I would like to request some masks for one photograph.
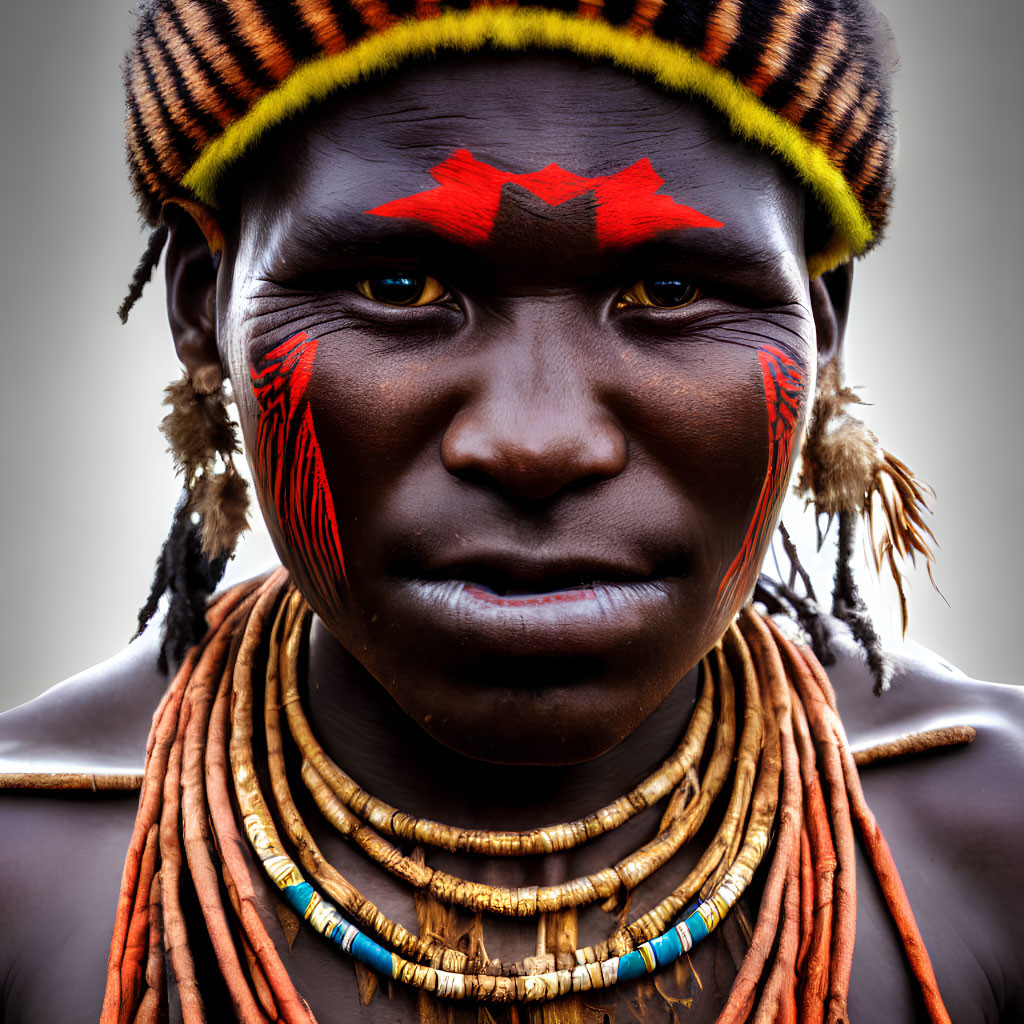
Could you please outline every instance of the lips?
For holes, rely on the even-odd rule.
[[[668,575],[681,575],[679,567],[655,566],[639,561],[635,563],[598,561],[575,555],[564,555],[540,559],[518,551],[479,552],[450,562],[443,558],[423,564],[408,564],[399,568],[395,576],[434,582],[454,581],[465,583],[482,596],[513,597],[553,595],[558,593],[590,590],[599,585],[636,584],[650,582]]]
[[[564,589],[537,593],[516,593],[508,592],[504,595],[481,585],[468,583],[463,587],[463,593],[468,597],[498,607],[523,608],[586,600],[596,600],[597,595],[593,587]]]
[[[380,611],[408,644],[415,644],[423,666],[437,660],[458,674],[471,666],[555,660],[592,659],[591,665],[616,664],[621,652],[646,641],[652,630],[680,615],[690,567],[688,557],[666,558],[653,543],[612,546],[595,541],[584,550],[575,537],[564,537],[559,545],[542,543],[533,548],[518,545],[481,543],[454,528],[439,542],[419,533],[394,545],[382,582]],[[524,685],[537,674],[523,668]],[[489,668],[481,677],[494,675]]]

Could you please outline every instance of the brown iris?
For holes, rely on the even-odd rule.
[[[386,272],[358,280],[355,284],[356,291],[370,300],[388,305],[413,307],[427,305],[443,299],[447,294],[446,288],[435,278],[428,275],[408,272]]]
[[[678,277],[665,276],[642,279],[625,291],[617,303],[616,308],[621,309],[633,306],[643,306],[668,309],[677,309],[690,305],[702,296],[702,291],[694,282]]]

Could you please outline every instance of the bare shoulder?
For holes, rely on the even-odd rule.
[[[848,737],[855,750],[913,733],[956,725],[970,725],[978,732],[973,743],[864,767],[860,773],[866,798],[892,850],[953,1021],[1018,1021],[1024,1013],[1024,969],[1019,952],[1024,946],[1024,821],[1020,811],[1024,789],[1024,687],[975,681],[934,657],[900,657],[890,691],[875,697],[866,667],[854,647],[841,644],[836,663],[828,668]]]
[[[149,628],[143,636],[110,659],[57,684],[36,699],[0,715],[0,773],[43,771],[94,772],[142,771],[151,717],[169,681],[157,664],[158,628]]]
[[[855,751],[907,735],[959,725],[971,726],[978,733],[972,744],[898,761],[891,767],[908,776],[951,771],[947,800],[959,804],[958,820],[964,818],[968,798],[973,805],[986,804],[980,791],[993,800],[1002,795],[1012,800],[999,817],[1016,818],[1005,812],[1017,802],[1024,787],[1024,686],[974,680],[929,652],[895,658],[896,671],[889,691],[876,697],[864,661],[852,643],[838,645],[836,663],[828,668],[849,740]],[[887,765],[866,769],[865,778],[886,774]]]
[[[137,793],[0,791],[0,1018],[7,1024],[62,1020],[71,1024],[98,1020],[106,970],[106,960],[123,865],[137,806]],[[150,719],[169,680],[158,668],[156,630],[152,630],[114,657],[55,686],[34,701],[0,715],[0,773],[138,774],[143,770]],[[63,979],[59,986],[48,983],[54,977]]]
[[[969,724],[995,738],[996,733],[1019,739],[1024,736],[1024,686],[1019,685],[1024,679],[1004,680],[996,684],[973,679],[929,651],[895,656],[895,674],[890,689],[879,697],[875,695],[862,657],[853,642],[840,637],[836,645],[836,663],[827,669],[835,688],[844,722],[853,747],[870,745],[891,738],[895,728],[913,732],[956,724]]]

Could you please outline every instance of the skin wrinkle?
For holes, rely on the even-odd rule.
[[[382,241],[384,253],[389,245],[400,244],[406,234],[400,222],[359,223],[335,210],[331,202],[293,220],[287,234],[278,233],[272,240],[263,228],[255,233],[251,253],[258,254],[259,266],[279,262],[288,266],[301,265],[302,254],[306,249],[327,246],[336,251],[340,262],[347,262],[344,255],[351,247],[374,244],[375,239]],[[756,239],[731,239],[728,252],[721,252],[713,233],[708,232],[701,239],[690,241],[687,262],[692,261],[695,269],[708,266],[715,274],[730,273],[740,282],[754,270],[769,291],[784,288],[798,271],[797,255],[787,250],[768,253]],[[417,244],[432,245],[439,253],[448,251],[447,243],[431,242],[437,236],[418,225],[412,225],[418,233]],[[792,300],[805,297],[805,286],[792,290]],[[318,145],[311,147],[313,153],[326,157],[330,151]],[[713,189],[715,185],[706,185],[701,189],[693,189],[694,196]],[[554,216],[557,210],[538,209],[535,214]],[[380,161],[364,160],[360,154],[358,163],[376,166]],[[331,192],[331,198],[339,198],[346,193]],[[763,235],[771,235],[771,230],[766,228]],[[264,279],[277,280],[267,273]],[[764,190],[749,189],[756,194]]]
[[[277,203],[251,191],[247,182],[239,199],[243,210],[239,241],[229,244],[236,283],[224,306],[223,338],[232,339],[225,354],[236,375],[241,369],[239,344],[254,352],[283,341],[295,328],[319,339],[314,384],[346,409],[344,425],[335,421],[334,406],[313,397],[314,420],[338,510],[343,549],[354,552],[349,577],[358,588],[369,548],[364,542],[345,541],[355,521],[348,510],[349,490],[337,475],[341,447],[387,458],[387,465],[407,466],[421,503],[436,485],[414,483],[420,475],[433,473],[427,451],[391,432],[386,439],[364,434],[354,450],[344,438],[361,415],[362,394],[387,395],[387,408],[412,416],[423,436],[440,439],[452,473],[467,450],[475,467],[480,457],[510,459],[508,475],[466,491],[469,504],[456,515],[512,532],[527,550],[544,551],[537,531],[563,533],[565,516],[577,516],[587,506],[579,502],[607,491],[610,495],[647,470],[661,480],[652,493],[675,488],[678,453],[695,451],[690,424],[696,408],[703,405],[700,422],[749,408],[751,444],[728,442],[729,464],[750,466],[748,497],[729,504],[733,532],[709,531],[697,524],[716,505],[714,500],[694,494],[682,521],[702,550],[701,577],[716,587],[744,533],[763,472],[763,396],[755,354],[759,339],[784,337],[795,341],[794,333],[732,334],[731,345],[714,347],[714,317],[702,324],[702,315],[667,311],[663,320],[694,339],[684,347],[669,342],[648,314],[618,315],[612,305],[623,286],[631,284],[639,270],[624,266],[613,274],[593,252],[573,267],[573,281],[601,281],[601,318],[588,327],[591,315],[574,293],[579,286],[544,277],[549,253],[534,246],[550,230],[570,230],[567,245],[581,245],[590,236],[587,221],[573,228],[569,207],[521,206],[523,195],[512,188],[504,215],[515,230],[493,251],[485,248],[468,256],[457,248],[429,242],[430,234],[411,233],[408,225],[382,225],[384,219],[350,214],[429,187],[429,163],[417,149],[415,125],[371,118],[363,96],[356,105],[359,136],[347,134],[350,109],[344,102],[327,104],[299,138],[277,136],[266,158],[273,161],[276,153],[288,152],[287,164],[270,172],[276,188],[294,197],[285,220],[275,213]],[[680,231],[651,247],[649,259],[664,260],[666,253],[755,299],[756,317],[790,320],[791,312],[773,313],[793,302],[806,305],[807,282],[794,254],[793,233],[800,237],[803,196],[774,163],[758,157],[758,173],[736,178],[728,168],[735,155],[750,153],[724,133],[709,116],[691,107],[670,139],[651,149],[658,125],[677,107],[648,92],[648,87],[630,81],[621,98],[644,115],[633,118],[632,152],[619,127],[622,156],[609,157],[602,133],[592,129],[604,121],[604,108],[570,102],[572,88],[586,88],[589,96],[594,76],[567,70],[565,59],[545,61],[544,73],[559,81],[533,95],[550,95],[550,88],[569,89],[569,104],[580,113],[570,153],[564,135],[557,143],[532,133],[518,140],[504,124],[500,143],[483,135],[492,101],[520,110],[524,121],[532,116],[529,102],[509,103],[504,81],[488,66],[485,85],[471,88],[481,119],[433,118],[421,130],[449,152],[459,146],[519,173],[552,162],[585,176],[616,170],[644,155],[666,181],[662,192],[684,203],[698,195],[707,204],[740,203],[743,214],[733,213],[725,238],[711,237],[723,232]],[[374,266],[414,238],[438,255],[428,268],[455,294],[455,308],[379,309],[363,297],[349,298],[344,290],[321,297],[301,282],[302,267],[331,268],[340,282],[364,272],[358,253],[373,254]],[[561,497],[525,516],[517,489],[523,466],[545,464],[557,451],[572,459],[597,458],[592,428],[578,433],[580,414],[633,437],[669,444],[653,459],[629,440],[630,461],[599,484],[559,484]],[[622,324],[623,338],[659,337],[650,355],[630,364],[631,386],[646,396],[652,387],[679,405],[662,424],[644,422],[654,414],[621,395],[623,384],[610,386],[572,367],[585,351],[588,366],[620,375],[619,343],[607,353],[599,340],[611,324]],[[417,698],[403,690],[405,672],[389,662],[366,633],[378,597],[360,598],[364,611],[357,620],[331,621],[331,626],[351,649],[364,652],[377,679],[393,681],[397,698],[415,719]],[[429,70],[387,89],[384,104],[403,110],[433,105],[442,114],[468,105],[453,100],[456,88],[446,78],[442,97]],[[552,729],[574,703],[559,686],[534,694],[538,707],[549,708]],[[593,395],[543,404],[547,380],[581,381]],[[652,523],[679,504],[653,505],[648,494],[642,520],[629,513],[620,500],[607,521]],[[655,707],[678,674],[678,667],[657,688],[637,690],[636,713]],[[484,427],[500,446],[465,449],[444,440],[463,437],[463,423],[471,426],[469,438]],[[493,701],[482,719],[474,719],[473,735],[493,734],[499,716]],[[459,715],[429,728],[443,728],[456,746],[468,740]],[[669,367],[678,358],[693,366],[694,386],[681,387]],[[438,376],[457,372],[464,379],[435,409],[424,395],[443,395],[450,388]],[[504,715],[502,743],[523,743],[521,728]],[[242,423],[251,444],[252,401],[241,391]],[[508,350],[506,366],[491,365],[512,337],[522,340]],[[273,281],[281,284],[282,315],[274,311]],[[547,411],[540,421],[525,412],[539,400]],[[301,301],[304,294],[312,305],[308,319],[301,320]],[[662,359],[666,369],[651,373],[644,363]],[[252,319],[247,308],[255,293],[262,297]],[[363,358],[377,360],[370,376],[365,376]],[[334,368],[331,353],[345,351],[345,361]],[[407,542],[388,543],[395,559]],[[714,390],[698,386],[697,380],[718,380]],[[530,735],[530,749],[544,742],[542,734]],[[722,444],[704,441],[704,452],[716,451]],[[679,660],[688,664],[704,641]],[[588,509],[588,519],[600,522],[600,512]],[[359,523],[380,513],[360,512]],[[444,488],[437,514],[444,519]],[[509,624],[509,630],[525,629],[525,624]],[[563,339],[549,354],[553,338]]]
[[[654,331],[642,310],[620,331],[625,320],[555,276],[519,281],[514,301],[466,300],[478,322],[453,331],[455,312],[420,319],[392,309],[386,330],[364,303],[357,317],[348,288],[286,292],[263,278],[255,235],[274,239],[279,253],[294,259],[294,224],[313,187],[359,211],[358,196],[338,184],[350,158],[297,150],[292,161],[247,168],[251,181],[244,240],[231,224],[217,293],[225,360],[244,346],[280,343],[273,318],[322,333],[315,387],[318,417],[338,436],[331,454],[334,490],[367,553],[363,578],[393,570],[371,556],[382,527],[408,564],[440,541],[466,552],[483,537],[547,558],[580,537],[589,555],[627,552],[635,561],[666,555],[656,537],[689,537],[691,554],[728,564],[734,522],[743,524],[750,482],[764,469],[749,453],[763,443],[763,407],[752,361],[762,323],[801,330],[793,309],[810,311],[800,249],[803,203],[786,174],[770,189],[755,187],[768,171],[757,153],[719,147],[712,133],[705,162],[657,158],[658,171],[679,172],[670,192],[699,176],[701,197],[728,193],[722,216],[731,226],[750,215],[748,202],[776,210],[716,252],[700,248],[694,235],[645,252],[644,261],[677,253],[676,270],[706,263],[711,280],[727,282],[720,257],[753,251],[759,241],[776,264],[743,264],[743,293],[724,329],[694,331],[698,316],[677,315],[679,329]],[[522,679],[504,675],[493,691],[499,712],[475,731],[545,745],[530,733],[531,717],[554,712],[596,744],[600,717],[650,712],[621,743],[586,763],[496,766],[458,753],[423,730],[423,714],[442,718],[433,731],[447,738],[476,677],[463,664],[445,663],[461,677],[448,689],[429,675],[427,658],[376,664],[374,675],[316,619],[304,676],[315,729],[369,788],[403,806],[470,825],[524,827],[589,811],[604,797],[615,798],[676,743],[698,682],[689,672],[658,705],[654,652],[702,614],[699,600],[690,611],[676,606],[650,644],[632,636],[621,689],[606,700],[580,676],[553,694],[541,686],[551,666],[527,666]],[[1010,814],[1022,775],[1019,695],[902,659],[897,686],[877,701],[858,653],[844,648],[830,671],[854,745],[928,727],[970,721],[980,729],[974,745],[864,772],[868,798],[893,848],[955,1020],[1018,1018],[1021,914],[1008,895],[1021,892],[1020,821]],[[102,979],[121,858],[136,819],[136,797],[46,802],[23,795],[9,802],[2,847],[12,898],[0,934],[11,970],[5,1006],[21,1020],[78,1021],[100,1002],[92,978]],[[612,411],[631,448],[624,471],[600,480],[569,478],[553,500],[529,501],[509,492],[498,479],[508,467],[492,461],[490,478],[455,479],[437,457],[446,426],[513,359],[538,358],[519,345],[517,308],[536,325],[553,316],[547,355],[578,375],[564,390],[573,407]],[[122,658],[7,717],[3,740],[17,750],[35,737],[85,757],[108,757],[111,742],[141,757],[154,705],[167,686],[144,639],[130,659]],[[322,1022],[358,1016],[369,1024],[419,1019],[414,996],[382,984],[375,999],[360,1009],[355,973],[324,943],[302,930],[292,955],[271,909],[276,895],[250,862],[265,923],[296,984]],[[912,1021],[920,1014],[875,886],[863,886],[850,1004],[852,1020]],[[216,336],[206,316],[216,285],[202,238],[182,214],[170,228],[168,303],[180,356],[190,370],[217,362]],[[470,863],[450,856],[430,865],[498,884],[552,883],[615,861],[657,828],[657,810],[566,860]],[[694,1001],[678,1014],[697,1024],[715,1021],[733,972],[721,952],[721,931],[700,945],[656,984]],[[413,902],[355,850],[313,823],[326,856],[396,919],[415,921]],[[835,352],[846,308],[841,274],[810,284],[820,351]],[[332,220],[313,238],[307,264],[396,251],[362,239],[334,240]],[[360,615],[385,619],[378,632],[354,638],[381,647],[406,643],[410,617],[393,614],[365,590]],[[490,953],[517,958],[533,953],[538,935],[531,923],[485,934]],[[649,887],[632,894],[633,907],[651,907],[709,839],[700,835]],[[608,995],[609,1019],[630,1020],[652,989],[627,985]],[[415,187],[415,166],[384,175],[385,163],[369,161],[386,199]],[[404,710],[392,697],[408,682],[431,689],[431,708]],[[701,574],[699,559],[664,569],[682,593]],[[592,907],[580,919],[580,935],[607,935],[608,916]],[[607,267],[608,293],[628,280],[625,260]],[[447,99],[453,104],[486,101],[488,83]],[[113,708],[102,729],[83,734],[82,717]],[[482,316],[491,327],[492,351],[474,351]],[[523,645],[540,641],[522,619],[510,625]],[[507,391],[510,415],[524,413],[526,395]],[[539,100],[560,84],[543,72],[536,85]],[[697,136],[702,123],[685,108],[679,118]],[[750,351],[731,343],[748,320]],[[461,1006],[453,1019],[477,1022],[476,1007]],[[237,394],[243,421],[254,416],[242,387]],[[723,469],[717,488],[700,489],[701,479]],[[808,320],[805,361],[814,361],[813,330]],[[75,940],[53,943],[54,920]],[[567,337],[576,309],[591,317]],[[501,144],[526,148],[535,141],[524,134]],[[673,1014],[655,1000],[646,1006],[651,1016]],[[566,161],[567,152],[549,140],[551,158]],[[1003,986],[989,984],[1003,969],[1013,978]],[[613,163],[619,167],[633,155],[624,145]],[[503,427],[493,416],[482,434]]]
[[[509,106],[501,110],[501,122],[511,130],[529,129],[531,143],[536,142],[539,151],[564,136],[567,130],[586,138],[608,139],[612,129],[621,128],[635,132],[637,120],[636,95],[627,83],[610,84],[604,76],[600,84],[602,105],[605,116],[599,120],[592,117],[593,127],[579,125],[578,106],[567,103],[566,108],[571,114],[563,116],[559,108],[548,105],[540,118],[536,110],[523,110]],[[436,111],[435,94],[428,99],[399,107],[398,112],[405,110],[416,113],[416,117],[404,122],[415,130],[427,111],[429,120],[439,125],[448,123],[455,127],[465,124],[480,126],[487,130],[493,123],[493,112]],[[594,89],[593,78],[604,69],[578,64],[570,58],[553,58],[562,64],[571,77],[570,86],[588,94]],[[357,104],[351,112],[343,99],[335,101],[346,107],[346,120],[355,120],[363,129],[375,123],[392,128],[392,115],[386,110],[369,110]],[[691,134],[683,125],[674,125],[667,116],[659,122],[658,132]],[[458,88],[467,85],[467,77],[454,72],[447,87]],[[341,142],[347,130],[340,123],[335,129],[326,128],[331,138]],[[489,58],[496,69],[511,66],[497,54]],[[390,92],[388,82],[379,91]],[[697,138],[695,144],[704,146],[705,140]],[[472,146],[466,146],[473,152],[478,151]]]

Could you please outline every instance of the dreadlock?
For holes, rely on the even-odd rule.
[[[168,609],[163,623],[158,661],[162,671],[167,672],[171,661],[180,662],[187,649],[202,638],[207,629],[206,618],[208,599],[223,576],[230,552],[223,552],[213,558],[203,553],[199,527],[190,508],[189,494],[187,489],[177,503],[171,527],[156,562],[154,576],[148,598],[139,610],[136,637],[141,634],[153,617],[164,594],[170,593]]]
[[[832,612],[833,616],[847,624],[866,656],[868,664],[875,681],[874,692],[879,695],[888,689],[893,675],[893,665],[885,653],[853,576],[852,563],[856,533],[856,521],[853,514],[844,511],[838,514],[839,533]]]
[[[811,579],[784,524],[780,521],[778,530],[791,567],[788,581],[761,576],[756,584],[753,599],[766,607],[771,615],[782,615],[796,621],[807,635],[813,651],[823,666],[835,664],[835,653],[832,647],[832,628],[816,597]],[[879,695],[889,689],[894,670],[891,660],[885,653],[853,574],[852,562],[856,535],[856,519],[853,513],[841,512],[837,514],[839,530],[833,593],[832,617],[846,624],[864,654],[874,681],[874,693]],[[797,577],[803,582],[807,593],[801,595],[795,588]]]
[[[168,237],[168,227],[161,222],[151,233],[145,250],[133,274],[128,291],[118,310],[118,315],[122,324],[126,324],[132,309],[141,296],[146,284],[150,281],[153,271],[159,262]]]
[[[827,617],[813,598],[800,594],[785,582],[761,575],[755,586],[753,600],[764,605],[771,615],[781,615],[797,623],[809,639],[811,647],[820,663],[827,666],[835,663],[835,655],[832,645],[832,631]]]

